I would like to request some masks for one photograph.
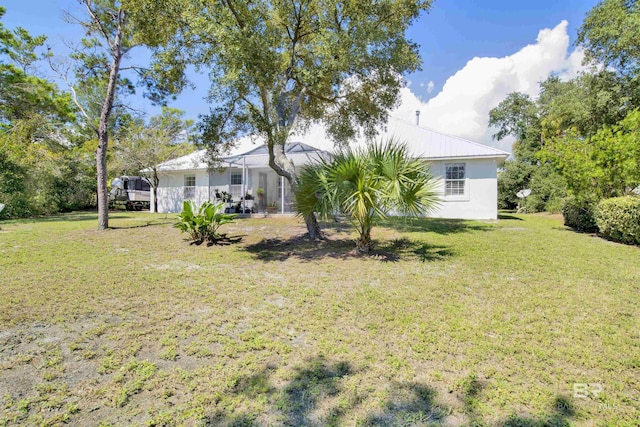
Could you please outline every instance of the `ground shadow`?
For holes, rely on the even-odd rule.
[[[142,224],[135,224],[124,226],[111,226],[108,228],[115,230],[133,229],[138,228],[142,228],[154,226],[165,225],[174,223],[176,221],[170,220],[172,221],[147,221],[146,223]],[[128,217],[118,217],[117,219],[130,218]]]
[[[549,414],[534,417],[513,415],[500,423],[492,424],[496,427],[567,427],[571,425],[571,420],[575,414],[575,407],[569,398],[565,396],[558,395],[555,400]]]
[[[229,236],[223,233],[221,236],[213,241],[206,242],[208,247],[215,246],[226,246],[240,243],[246,235],[241,235]]]
[[[97,221],[97,214],[85,213],[69,213],[67,214],[61,214],[49,216],[44,216],[24,218],[4,218],[0,220],[4,224],[8,225],[11,224],[24,223],[57,222],[75,222],[92,220]],[[117,218],[132,218],[127,216]]]
[[[306,360],[303,365],[295,368],[292,377],[281,386],[275,386],[273,376],[276,367],[270,366],[255,374],[238,378],[231,391],[233,397],[253,400],[266,399],[269,418],[277,425],[294,426],[337,426],[352,422],[351,412],[368,397],[366,390],[356,390],[346,386],[344,381],[351,375],[358,372],[348,362],[340,361],[332,363],[321,357],[315,357]],[[372,411],[358,425],[380,426],[419,425],[443,421],[449,410],[435,403],[437,392],[432,388],[416,382],[400,383],[393,382],[390,386],[389,398],[380,410]],[[255,426],[262,425],[258,420],[259,414],[234,414],[218,413],[208,418],[207,425],[226,426]]]
[[[488,383],[474,376],[468,377],[462,382],[457,410],[440,402],[438,390],[428,385],[414,381],[391,381],[386,388],[385,399],[380,405],[368,406],[365,402],[374,394],[379,395],[373,388],[353,388],[349,381],[349,376],[363,373],[365,368],[356,368],[346,361],[331,362],[319,355],[306,360],[283,381],[281,374],[276,376],[277,366],[267,366],[251,374],[238,377],[230,386],[227,397],[236,402],[247,401],[261,401],[266,402],[260,412],[241,409],[229,412],[222,408],[207,416],[206,425],[214,426],[248,426],[271,425],[298,426],[336,426],[353,424],[355,410],[362,414],[356,424],[364,426],[440,426],[451,425],[499,427],[559,427],[569,426],[576,411],[570,398],[558,395],[547,413],[536,416],[514,414],[503,419],[484,419],[478,410]]]
[[[245,250],[251,254],[255,259],[267,262],[280,261],[285,261],[291,257],[303,261],[316,261],[322,259],[371,259],[383,262],[398,262],[401,258],[416,257],[423,262],[441,261],[455,255],[454,251],[446,246],[429,244],[404,238],[387,241],[374,241],[373,251],[366,253],[356,252],[354,240],[346,238],[330,238],[320,241],[311,241],[302,234],[288,239],[264,239],[256,243],[245,246]]]
[[[513,220],[524,221],[523,219],[512,215],[500,213],[498,215],[498,219],[501,220]]]
[[[475,375],[471,375],[462,382],[462,396],[463,410],[468,418],[468,426],[475,426],[512,427],[562,427],[570,425],[570,420],[575,414],[575,407],[568,397],[560,395],[556,396],[548,414],[544,414],[536,417],[513,414],[504,420],[495,422],[486,422],[479,413],[478,409],[482,401],[483,395],[488,383],[486,380],[481,380]]]
[[[227,246],[240,243],[244,237],[248,235],[240,235],[230,236],[223,234],[218,237],[212,240],[205,240],[207,239],[193,241],[193,240],[188,238],[184,240],[189,242],[190,245],[196,246],[200,246],[204,244],[208,247],[215,246]]]
[[[380,226],[392,229],[401,232],[432,232],[438,234],[444,235],[480,231],[490,231],[494,229],[492,226],[475,223],[471,221],[458,219],[424,218],[402,217],[396,217],[392,218],[388,218],[380,222]]]
[[[436,390],[426,385],[415,382],[409,382],[405,383],[392,383],[389,399],[385,402],[383,410],[368,415],[363,424],[367,426],[403,426],[442,425],[450,411],[447,407],[437,403],[436,400],[438,394]]]

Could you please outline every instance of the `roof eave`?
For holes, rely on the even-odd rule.
[[[422,157],[423,159],[428,160],[461,160],[484,159],[488,159],[495,158],[505,160],[510,154],[506,153],[504,154],[498,154],[476,155],[470,155],[454,156],[432,157]]]

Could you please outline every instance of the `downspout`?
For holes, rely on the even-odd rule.
[[[281,214],[284,214],[284,193],[285,179],[282,175],[281,177]]]
[[[228,164],[228,187],[227,192],[230,196],[231,194],[231,174],[232,176],[231,168],[232,164],[230,161]]]

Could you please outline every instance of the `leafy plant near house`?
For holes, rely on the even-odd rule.
[[[187,232],[195,244],[200,244],[206,241],[214,244],[221,240],[226,236],[217,232],[221,225],[231,223],[237,215],[224,213],[224,202],[215,204],[209,201],[205,201],[198,209],[194,201],[183,201],[183,211],[178,215],[179,221],[174,226],[183,232]]]
[[[331,161],[322,161],[303,170],[300,179],[299,188],[296,194],[296,201],[299,214],[304,217],[316,213],[325,218],[340,213],[346,215],[358,233],[356,247],[359,252],[369,252],[372,246],[371,233],[373,226],[390,213],[394,213],[415,216],[429,212],[437,205],[438,201],[433,178],[427,163],[411,156],[406,145],[393,139],[372,144],[364,148],[357,149],[347,148],[335,154]]]

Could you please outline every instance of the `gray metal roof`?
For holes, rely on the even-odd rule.
[[[376,139],[393,137],[401,141],[406,142],[410,150],[414,156],[427,159],[482,158],[496,158],[505,159],[511,154],[502,150],[458,137],[445,134],[423,127],[396,119],[390,122],[386,131],[384,132]]]
[[[290,160],[297,166],[308,164],[316,161],[322,158],[326,158],[330,157],[330,153],[300,142],[293,142],[285,145],[285,153]],[[224,158],[223,162],[231,162],[240,165],[244,164],[248,167],[263,167],[268,166],[269,156],[267,146],[263,144],[247,152]]]
[[[393,138],[407,143],[409,150],[414,156],[430,160],[455,159],[495,158],[503,162],[510,154],[502,150],[458,137],[445,134],[401,120],[391,118],[386,130],[380,133],[376,140]],[[313,133],[303,137],[305,142],[294,142],[285,145],[285,154],[298,166],[308,164],[313,161],[330,156],[330,152],[317,148],[327,146],[327,137],[319,133]],[[231,163],[238,167],[242,166],[243,161],[246,166],[251,168],[262,167],[268,167],[268,151],[265,143],[249,150],[223,158],[220,163],[223,167]],[[177,171],[207,169],[208,165],[206,155],[206,150],[199,150],[188,155],[165,162],[158,166],[158,171]],[[354,146],[368,143],[362,138],[354,142]]]

